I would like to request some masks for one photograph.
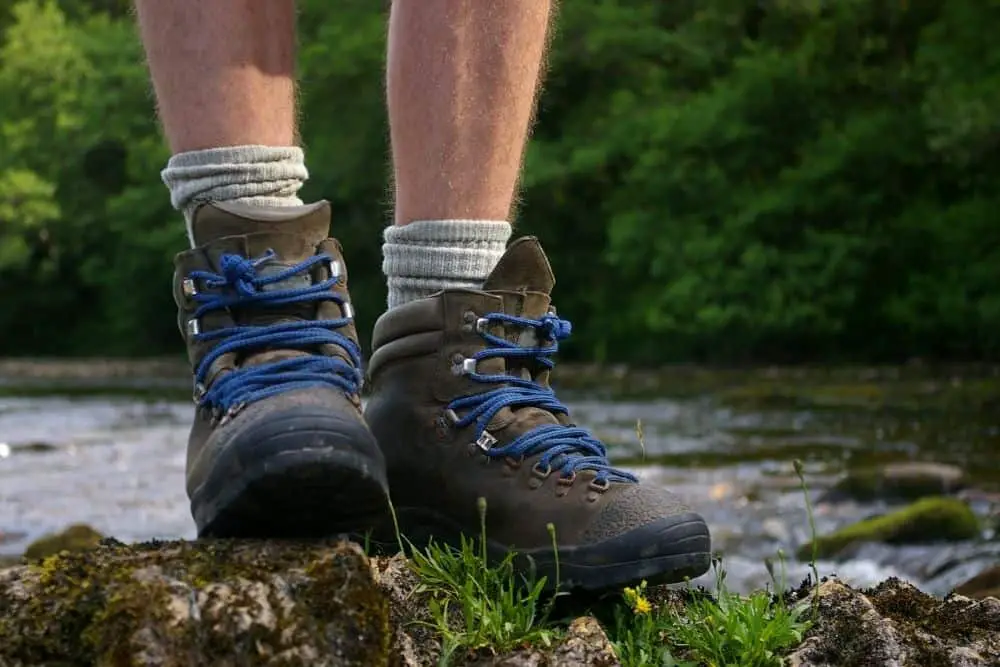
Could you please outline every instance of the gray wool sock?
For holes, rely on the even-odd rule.
[[[180,153],[173,156],[161,174],[163,182],[169,187],[172,205],[184,214],[187,223],[189,240],[194,243],[191,231],[191,217],[199,205],[209,202],[225,202],[238,201],[245,204],[267,207],[303,205],[297,193],[308,178],[302,149],[297,147],[276,147],[247,145],[216,148]]]
[[[503,254],[512,232],[512,226],[504,221],[470,220],[427,220],[385,228],[383,249],[383,269],[388,285],[388,307],[392,308],[448,288],[480,288]]]

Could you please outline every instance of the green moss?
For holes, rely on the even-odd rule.
[[[821,558],[831,557],[852,544],[867,542],[883,542],[895,544],[915,543],[933,541],[956,541],[978,537],[981,529],[978,518],[964,502],[953,498],[936,497],[923,499],[907,507],[886,515],[862,521],[816,539],[817,555]],[[798,549],[798,556],[802,561],[812,557],[812,543],[807,543]]]
[[[106,546],[90,551],[53,555],[20,572],[18,586],[0,586],[0,664],[126,665],[155,663],[165,667],[266,662],[274,658],[282,665],[314,665],[318,657],[333,654],[345,665],[387,665],[390,638],[387,603],[373,581],[367,560],[355,545],[327,543],[232,542],[180,542]]]
[[[74,552],[96,548],[104,536],[86,524],[75,524],[60,532],[43,536],[30,544],[23,555],[26,560],[33,561],[45,558],[63,552]]]

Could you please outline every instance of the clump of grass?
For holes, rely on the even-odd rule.
[[[689,599],[682,608],[664,607],[654,608],[647,597],[645,583],[634,589],[624,589],[623,604],[616,608],[612,642],[624,667],[696,667],[704,664],[722,667],[780,667],[785,652],[800,643],[810,624],[799,617],[801,612],[786,605],[780,598],[765,590],[743,597],[728,590],[720,560],[715,560],[716,585],[713,593],[688,589]]]
[[[546,578],[519,574],[514,565],[515,553],[509,553],[497,564],[489,566],[486,549],[485,499],[479,501],[481,532],[478,548],[475,540],[462,536],[459,548],[431,543],[424,549],[410,548],[413,568],[421,582],[417,591],[429,593],[430,625],[442,639],[442,652],[439,664],[447,665],[459,650],[472,652],[485,650],[501,653],[530,645],[551,646],[561,633],[548,622],[554,596],[546,605],[543,601]],[[554,525],[547,527],[556,550]]]
[[[721,558],[713,561],[716,582],[714,591],[687,589],[687,602],[683,605],[654,607],[647,596],[645,582],[637,588],[625,588],[621,603],[615,607],[609,633],[623,667],[695,667],[702,665],[733,667],[780,667],[783,663],[782,656],[799,644],[818,616],[818,596],[814,595],[811,618],[803,618],[805,608],[790,605],[784,593],[787,589],[784,552],[778,551],[780,573],[776,573],[774,563],[768,560],[765,564],[775,587],[775,595],[766,589],[743,597],[729,590]],[[815,541],[815,521],[801,462],[795,461],[794,466],[804,493],[810,528]],[[819,582],[815,553],[811,565],[815,586]],[[641,435],[641,426],[637,425],[637,433]]]
[[[813,597],[812,618],[802,618],[807,608],[787,601],[784,553],[779,551],[780,577],[771,561],[765,562],[776,592],[767,589],[744,596],[729,591],[721,558],[713,561],[716,583],[712,592],[688,586],[684,605],[654,605],[647,593],[647,583],[624,590],[606,627],[616,653],[624,667],[781,667],[784,655],[800,643],[818,615],[818,596]],[[486,501],[480,498],[480,539],[462,537],[458,547],[430,543],[425,549],[403,548],[405,540],[395,528],[401,552],[408,553],[420,582],[418,592],[429,593],[430,626],[442,639],[441,665],[448,665],[461,651],[500,654],[528,646],[551,647],[559,638],[563,630],[550,620],[555,596],[544,602],[547,579],[519,573],[515,565],[516,553],[510,552],[498,563],[489,565],[486,547]],[[815,543],[815,524],[801,461],[793,462],[804,493],[810,528]],[[548,526],[556,559],[557,592],[559,575],[558,552],[554,526]],[[815,553],[811,563],[814,586],[819,584]],[[637,436],[645,450],[641,424],[637,423]]]

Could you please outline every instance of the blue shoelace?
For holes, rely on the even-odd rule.
[[[605,445],[584,428],[554,424],[540,425],[502,446],[490,447],[495,441],[487,431],[487,425],[503,407],[534,407],[556,414],[569,414],[568,408],[557,399],[552,389],[514,375],[483,375],[470,368],[462,373],[474,381],[488,383],[504,383],[508,385],[482,393],[458,398],[447,406],[454,413],[468,411],[454,423],[459,429],[475,423],[475,438],[487,456],[499,459],[508,457],[517,460],[541,454],[536,465],[547,473],[557,468],[563,478],[573,478],[578,471],[589,470],[596,472],[595,481],[602,484],[613,482],[636,483],[637,477],[610,465]],[[479,334],[492,346],[478,352],[470,358],[476,362],[491,358],[530,359],[549,370],[555,365],[551,358],[558,350],[558,343],[571,335],[571,323],[550,313],[537,320],[490,312],[476,324]],[[487,332],[486,327],[494,322],[535,330],[539,347],[524,347]]]
[[[195,372],[196,399],[200,405],[213,408],[224,413],[231,413],[249,404],[287,391],[320,386],[337,388],[347,393],[357,393],[362,382],[361,353],[356,343],[336,330],[351,323],[350,314],[338,319],[280,323],[266,326],[236,326],[195,334],[195,341],[220,341],[200,362]],[[205,287],[218,291],[214,293],[195,293],[190,297],[200,304],[192,316],[197,323],[207,313],[236,307],[273,306],[328,301],[336,302],[344,311],[345,299],[330,290],[339,280],[339,274],[307,287],[266,290],[262,288],[310,271],[316,265],[333,261],[329,255],[319,254],[269,276],[258,275],[256,268],[275,257],[275,253],[270,250],[259,258],[249,259],[231,254],[221,255],[219,274],[207,271],[193,271],[187,278],[192,281],[202,281]],[[235,369],[221,377],[207,391],[203,389],[208,371],[215,360],[228,353],[258,351],[266,349],[302,349],[326,344],[335,345],[345,349],[354,365],[341,358],[315,354]]]

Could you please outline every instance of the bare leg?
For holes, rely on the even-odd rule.
[[[308,177],[302,150],[295,145],[295,23],[294,0],[136,0],[141,33],[154,84],[161,119],[173,155],[162,174],[174,206],[185,214],[191,244],[198,244],[194,214],[203,203],[235,202],[255,207],[286,207],[302,205],[297,193]]]
[[[387,82],[395,176],[397,225],[417,220],[469,219],[506,220],[510,214],[539,79],[551,8],[550,0],[394,0],[390,22]]]
[[[219,147],[244,145],[291,146],[295,139],[294,76],[295,56],[295,17],[293,0],[137,0],[136,5],[142,37],[151,72],[161,117],[171,149],[176,153]]]
[[[395,182],[395,225],[385,230],[383,270],[387,276],[390,308],[445,288],[479,288],[501,257],[511,232],[510,217],[539,81],[552,5],[551,0],[394,0],[390,22],[387,81]]]

